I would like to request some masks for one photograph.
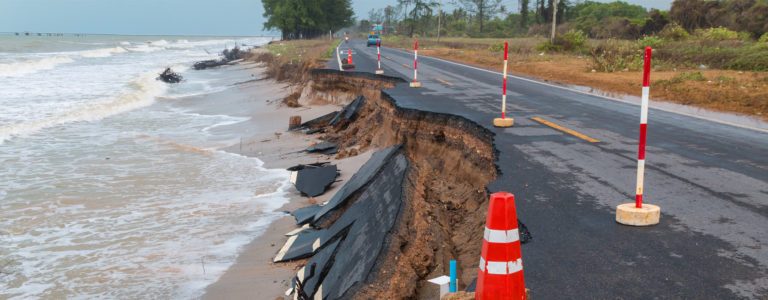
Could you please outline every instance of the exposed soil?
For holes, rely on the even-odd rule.
[[[366,97],[366,101],[354,122],[338,125],[321,138],[340,144],[338,158],[354,156],[367,150],[402,144],[411,165],[404,186],[406,198],[398,222],[388,238],[384,251],[373,271],[354,294],[356,299],[381,299],[434,298],[436,290],[425,280],[447,274],[450,259],[458,261],[459,288],[463,289],[475,278],[482,243],[488,196],[485,186],[496,177],[495,152],[492,146],[493,134],[480,126],[460,117],[397,108],[390,99],[385,99],[380,90],[393,86],[399,79],[376,78],[364,73],[341,73],[329,70],[307,70],[312,63],[296,67],[265,55],[257,60],[270,65],[269,75],[278,78],[295,71],[306,70],[305,76],[281,77],[293,83],[294,95],[289,97],[298,105],[321,104],[346,104],[359,95]]]
[[[327,134],[324,138],[339,143],[341,157],[374,148],[403,144],[411,164],[405,187],[407,196],[399,221],[391,235],[382,258],[364,286],[354,296],[360,299],[394,299],[435,297],[425,280],[448,273],[449,259],[458,259],[460,287],[464,287],[477,275],[475,271],[479,257],[487,206],[485,186],[496,176],[494,151],[492,147],[492,134],[467,120],[456,117],[396,108],[389,99],[383,98],[379,88],[392,84],[364,78],[317,73],[313,78],[314,95],[352,96],[358,94],[366,95],[366,102],[356,121]]]

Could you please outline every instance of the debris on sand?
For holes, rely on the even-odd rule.
[[[332,119],[329,123],[329,125],[334,126],[338,125],[343,126],[355,120],[358,114],[358,112],[363,105],[365,101],[365,97],[359,96],[349,104]]]
[[[360,286],[369,275],[383,250],[382,246],[399,216],[404,197],[402,184],[410,164],[399,147],[398,146],[376,152],[367,164],[370,169],[363,173],[371,173],[348,182],[336,195],[344,198],[342,202],[351,201],[350,206],[339,215],[337,219],[323,228],[307,228],[290,237],[273,261],[277,262],[308,258],[307,262],[294,278],[292,291],[298,299],[310,299],[312,295],[326,299],[339,299],[349,295],[348,291]],[[352,190],[360,190],[360,193],[351,193]],[[308,213],[316,209],[310,207]]]
[[[290,130],[306,130],[308,134],[324,131],[325,127],[329,125],[329,122],[337,116],[341,111],[335,111],[319,117],[308,121],[303,123],[299,126]]]
[[[327,165],[327,163],[317,163],[319,164],[299,165],[287,169],[291,172],[291,178],[290,180],[301,193],[309,197],[315,197],[323,194],[327,189],[336,179],[339,175],[336,165]]]
[[[306,152],[311,153],[317,153],[328,154],[328,155],[332,154],[336,154],[338,151],[338,145],[330,142],[324,141],[310,147],[305,150]]]
[[[193,68],[196,70],[202,70],[235,63],[240,61],[245,58],[246,54],[250,52],[250,49],[243,50],[238,46],[236,46],[232,49],[224,49],[219,55],[222,57],[219,59],[215,59],[200,61],[194,63]]]
[[[200,70],[217,67],[222,65],[226,65],[228,63],[227,62],[223,60],[219,60],[211,59],[213,60],[208,60],[196,62],[193,66],[195,70]]]
[[[166,68],[156,79],[156,80],[160,80],[166,83],[168,83],[172,84],[182,82],[183,78],[180,74],[176,73],[170,68]]]

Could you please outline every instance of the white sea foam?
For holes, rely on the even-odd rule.
[[[88,58],[100,58],[112,56],[113,54],[124,53],[128,51],[122,47],[114,47],[112,48],[106,48],[90,50],[79,51],[78,54],[83,57]]]
[[[94,121],[119,113],[150,105],[154,102],[155,98],[165,92],[166,86],[155,79],[155,73],[148,73],[141,76],[137,79],[129,83],[129,91],[118,95],[76,107],[67,111],[53,115],[47,118],[20,122],[0,127],[0,144],[13,137],[24,136],[34,133],[42,129],[70,122],[85,121]]]
[[[27,59],[23,61],[8,63],[4,64],[0,64],[0,77],[15,77],[35,73],[40,71],[53,69],[60,65],[74,62],[74,60],[68,56],[51,56],[53,57],[35,58]]]
[[[265,230],[269,223],[284,215],[276,211],[287,201],[288,175],[285,170],[264,170],[262,161],[214,150],[229,145],[237,135],[222,126],[245,120],[217,110],[218,115],[184,113],[183,109],[204,111],[195,104],[200,100],[154,101],[163,97],[212,93],[229,87],[234,79],[215,72],[186,72],[192,62],[210,57],[203,49],[217,52],[226,44],[232,47],[234,40],[192,40],[186,42],[172,38],[151,43],[129,37],[118,39],[97,37],[90,41],[118,47],[93,49],[101,46],[43,45],[39,53],[1,55],[2,64],[30,63],[48,58],[66,59],[40,75],[29,69],[21,76],[0,78],[4,92],[0,98],[0,171],[0,285],[0,299],[60,298],[75,299],[195,299],[203,293],[206,286],[216,281],[236,259],[239,251]],[[186,81],[177,85],[167,85],[154,79],[167,65],[184,74]],[[256,44],[263,39],[244,40]]]
[[[128,51],[135,52],[142,52],[146,53],[149,52],[153,52],[157,51],[164,50],[164,48],[156,47],[152,47],[148,45],[137,45],[139,46],[126,48]]]
[[[153,41],[149,43],[150,45],[157,46],[167,46],[169,44],[168,41],[164,40]]]

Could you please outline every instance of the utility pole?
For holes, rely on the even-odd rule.
[[[440,42],[441,26],[441,22],[442,10],[441,8],[442,4],[442,0],[439,1],[438,14],[438,25],[437,40],[437,44],[441,43]]]
[[[560,1],[556,0],[553,0],[553,18],[552,22],[551,41],[550,39],[551,44],[554,44],[555,42],[556,28],[556,22],[558,3]]]

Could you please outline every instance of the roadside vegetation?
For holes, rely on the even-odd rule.
[[[458,1],[452,11],[443,11],[440,20],[440,41],[437,40],[438,6],[430,1],[411,0],[369,12],[368,20],[359,21],[359,30],[366,33],[371,23],[385,23],[385,45],[412,50],[413,38],[419,38],[421,53],[496,69],[501,69],[500,59],[504,41],[510,41],[511,72],[546,80],[586,86],[610,93],[639,94],[643,47],[650,46],[654,48],[653,98],[718,110],[768,117],[768,2],[760,0],[675,0],[669,11],[651,10],[624,2],[562,1],[558,3],[556,38],[550,41],[553,0],[519,1],[520,7],[510,9],[497,0],[476,0]]]

